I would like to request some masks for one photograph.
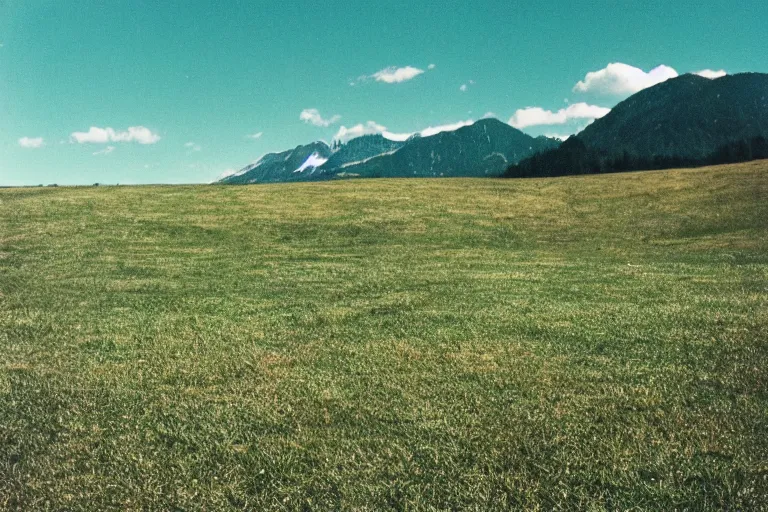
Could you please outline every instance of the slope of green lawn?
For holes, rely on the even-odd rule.
[[[676,510],[760,509],[768,503],[768,161],[724,167],[541,180],[444,179],[424,180],[368,180],[262,186],[185,186],[0,189],[0,510],[162,509],[166,510],[599,509]]]

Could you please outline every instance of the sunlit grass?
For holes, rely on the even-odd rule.
[[[0,506],[10,510],[193,509],[630,509],[759,509],[768,499],[768,161],[728,167],[539,180],[369,180],[262,186],[87,187],[0,190]]]

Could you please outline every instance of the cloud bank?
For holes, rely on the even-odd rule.
[[[350,127],[342,126],[333,138],[345,143],[352,139],[365,135],[376,134],[380,134],[389,140],[400,141],[405,141],[414,134],[414,132],[402,133],[397,133],[389,131],[385,126],[379,124],[374,121],[369,121],[364,124],[360,124]],[[417,132],[421,136],[426,137],[447,131],[453,131],[459,128],[473,124],[473,120],[469,119],[464,121],[442,125],[428,127]]]
[[[538,107],[529,107],[517,110],[513,116],[509,119],[508,123],[519,130],[527,127],[545,125],[560,125],[565,124],[572,120],[576,119],[592,121],[599,118],[603,117],[609,113],[610,109],[584,103],[576,103],[555,112]]]
[[[237,174],[238,171],[236,169],[228,168],[221,172],[218,176],[215,181],[218,181],[230,176]]]
[[[453,131],[466,126],[472,125],[475,122],[471,119],[469,119],[464,121],[460,121],[455,123],[435,126],[431,126],[425,129],[421,130],[420,135],[426,137],[447,131]]]
[[[91,126],[88,132],[73,132],[70,136],[70,141],[82,144],[87,143],[102,144],[110,142],[136,142],[140,144],[153,144],[159,141],[161,137],[144,126],[138,126],[130,127],[125,131],[117,131],[110,127],[102,128]]]
[[[353,139],[364,135],[381,134],[388,139],[398,141],[405,141],[412,133],[395,133],[389,132],[385,126],[379,124],[374,121],[369,121],[364,124],[358,124],[351,127],[341,126],[334,138],[334,139],[345,143]]]
[[[717,70],[717,71],[709,69],[698,71],[694,73],[694,74],[710,79],[714,79],[722,77],[727,75],[727,72],[724,70]]]
[[[314,108],[309,109],[304,109],[301,113],[299,118],[306,123],[321,127],[327,127],[338,122],[342,117],[338,115],[334,115],[327,119],[323,118],[318,110]]]
[[[600,70],[587,73],[583,81],[579,81],[572,90],[579,93],[591,93],[616,96],[630,95],[657,84],[678,76],[677,71],[669,66],[661,65],[647,72],[639,68],[622,63],[610,63],[607,67]]]
[[[30,138],[25,136],[17,140],[20,147],[30,149],[36,149],[44,146],[44,139],[41,137]]]

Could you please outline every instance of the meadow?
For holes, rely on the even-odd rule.
[[[722,167],[547,179],[394,179],[252,186],[143,186],[0,189],[0,509],[9,510],[764,510],[768,508],[768,160]]]

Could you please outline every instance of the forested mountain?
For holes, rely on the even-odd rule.
[[[589,148],[606,151],[613,156],[621,155],[625,152],[637,157],[650,158],[657,156],[696,159],[705,158],[722,146],[736,140],[748,140],[758,136],[768,137],[768,74],[746,73],[718,78],[713,80],[690,74],[675,78],[639,92],[614,107],[609,114],[588,126],[578,136]]]
[[[644,157],[633,155],[626,151],[621,154],[612,154],[607,151],[590,148],[578,137],[571,137],[555,150],[539,153],[509,168],[506,173],[505,177],[551,177],[568,175],[593,174],[639,170],[655,170],[743,162],[758,159],[768,159],[768,139],[759,136],[746,140],[737,140],[723,145],[706,157],[700,158],[687,158],[675,156],[660,156]]]
[[[597,120],[576,136],[572,137],[555,150],[538,154],[510,168],[506,176],[550,176],[630,170],[655,169],[735,162],[768,157],[765,147],[768,136],[768,74],[744,73],[712,80],[695,75],[683,75],[642,91],[621,102],[606,116]]]

